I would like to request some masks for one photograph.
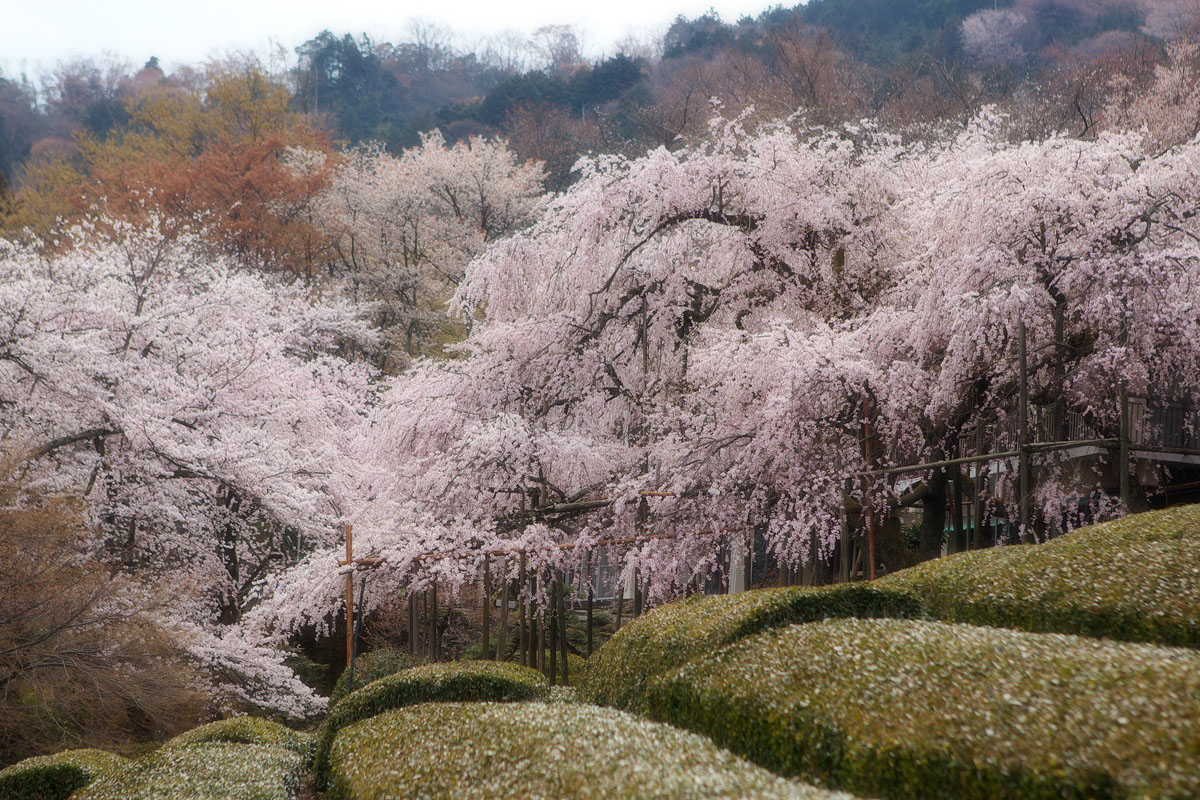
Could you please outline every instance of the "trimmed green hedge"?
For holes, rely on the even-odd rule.
[[[117,769],[128,763],[125,758],[97,749],[78,749],[27,759],[0,770],[0,798],[7,800],[64,800],[74,791],[88,784],[106,771]]]
[[[925,563],[881,579],[876,583],[908,591],[920,597],[930,615],[942,619],[1033,631],[1056,632],[1200,648],[1200,504],[1127,516],[1111,522],[1083,528],[1040,545],[1003,547],[966,553]]]
[[[854,583],[819,587],[798,587],[763,589],[731,595],[697,596],[656,608],[623,628],[591,657],[578,685],[581,698],[594,703],[636,711],[644,709],[644,695],[655,677],[730,642],[772,628],[830,618],[853,617],[918,617],[923,613],[919,600],[902,590]]]
[[[1059,800],[1063,798],[1197,798],[1200,790],[1200,655],[1189,650],[926,621],[844,619],[794,626],[742,640],[660,678],[649,693],[650,713],[658,718],[701,733],[771,769],[864,795],[903,798]]]
[[[393,709],[425,702],[483,701],[520,701],[542,699],[549,695],[549,685],[541,674],[529,668],[502,662],[475,661],[434,664],[416,667],[388,676],[350,694],[330,712],[319,731],[314,764],[318,788],[324,788],[328,778],[329,752],[336,734],[344,727]]]
[[[276,722],[262,718],[245,716],[216,721],[185,732],[164,743],[163,747],[169,747],[214,742],[273,745],[283,747],[302,755],[311,754],[315,737],[288,728]]]
[[[331,709],[349,694],[376,680],[412,667],[425,663],[425,659],[421,656],[411,654],[406,651],[392,648],[386,648],[372,651],[356,658],[353,690],[349,685],[350,673],[348,669],[343,671],[337,680],[329,697],[329,708]]]
[[[72,796],[72,800],[292,800],[298,793],[304,770],[302,757],[293,751],[279,746],[219,742],[164,747],[118,771],[106,773]]]
[[[402,797],[484,800],[515,798],[681,800],[708,798],[795,798],[799,800],[831,800],[845,796],[786,781],[713,745],[709,739],[611,709],[579,705],[470,703],[438,704],[395,710],[343,729],[335,740],[331,756],[331,796],[337,800],[379,800]]]

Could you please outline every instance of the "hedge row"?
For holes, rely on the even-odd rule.
[[[930,615],[940,619],[1033,631],[1056,632],[1200,648],[1200,504],[1127,516],[1111,522],[1083,528],[1040,545],[1003,547],[965,553],[925,563],[881,579],[878,584],[911,592],[920,598]]]
[[[87,785],[103,773],[120,768],[129,762],[121,757],[98,749],[79,749],[26,759],[0,771],[0,798],[7,800],[65,800],[73,791]]]
[[[644,710],[644,696],[655,677],[732,641],[766,630],[796,623],[843,617],[913,617],[922,615],[920,602],[903,590],[855,583],[814,588],[798,587],[759,590],[732,595],[697,596],[657,608],[624,627],[590,658],[579,687],[581,697],[591,702],[635,711]]]
[[[330,710],[349,694],[379,679],[425,663],[425,659],[421,656],[412,654],[402,649],[384,648],[369,652],[355,659],[354,686],[350,688],[350,670],[344,670],[337,680],[329,697]]]
[[[518,701],[542,699],[549,695],[549,687],[544,677],[534,670],[514,664],[499,662],[476,661],[425,665],[411,668],[376,681],[350,694],[329,712],[318,734],[314,766],[318,788],[324,788],[328,779],[329,754],[334,738],[343,727],[394,709],[425,702],[481,701]]]
[[[304,756],[310,754],[314,745],[314,737],[288,728],[276,722],[262,718],[243,716],[209,723],[183,733],[164,743],[164,748],[214,742],[271,745],[282,747]]]
[[[661,678],[648,694],[651,715],[701,733],[773,770],[865,795],[899,798],[1010,798],[1024,800],[1075,798],[1200,798],[1200,654],[1180,649],[924,621],[846,619],[795,626],[744,639]]]
[[[845,796],[786,781],[723,750],[705,738],[615,710],[579,705],[473,703],[469,704],[431,704],[392,711],[344,729],[336,738],[331,755],[332,776],[331,796],[337,800],[380,800],[399,797],[459,798],[475,800],[592,799],[698,800],[702,798],[795,798],[799,800],[832,800]]]
[[[163,748],[119,770],[106,773],[72,796],[72,800],[292,800],[298,793],[304,769],[303,758],[294,751],[274,745],[242,744],[223,742],[208,742]]]

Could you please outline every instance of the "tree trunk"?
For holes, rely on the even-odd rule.
[[[945,530],[947,498],[947,482],[945,470],[939,469],[934,471],[927,480],[927,490],[922,500],[922,519],[919,542],[919,556],[922,561],[938,558],[941,554],[941,549]]]

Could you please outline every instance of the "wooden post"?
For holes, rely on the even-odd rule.
[[[558,578],[552,578],[550,584],[550,620],[548,636],[548,677],[552,686],[556,684],[558,673],[558,633],[559,629],[558,616],[558,593],[560,589]]]
[[[952,525],[954,533],[952,552],[960,552],[967,549],[966,536],[963,517],[963,489],[962,485],[963,475],[961,467],[956,465],[951,475],[953,486],[951,512]]]
[[[508,649],[508,623],[509,603],[511,584],[507,576],[507,561],[501,561],[501,570],[503,581],[503,587],[501,595],[501,604],[498,639],[497,661],[507,661]]]
[[[518,585],[519,589],[518,594],[519,640],[520,662],[522,666],[529,666],[528,657],[529,650],[527,616],[526,610],[525,591],[528,585],[527,566],[527,555],[522,551],[520,555]]]
[[[415,656],[419,654],[419,622],[418,595],[410,589],[408,596],[408,610],[409,618],[408,622],[409,636],[409,653]]]
[[[491,618],[490,573],[490,557],[485,554],[483,568],[483,606],[482,610],[483,640],[483,650],[482,654],[483,660],[489,660],[490,656]]]
[[[875,537],[875,523],[870,494],[870,477],[864,477],[864,485],[863,510],[866,526],[867,548],[867,566],[868,580],[876,580]],[[871,437],[870,425],[868,421],[864,421],[864,438],[865,458],[868,471],[872,466]]]
[[[988,461],[976,462],[975,463],[975,477],[973,489],[973,505],[975,521],[974,528],[974,549],[981,549],[983,545],[983,513],[982,494],[984,481],[989,470]],[[976,456],[983,455],[983,434],[982,425],[976,427]]]
[[[560,629],[559,634],[559,643],[561,650],[561,679],[560,683],[563,687],[568,685],[568,654],[567,623],[565,595],[565,583],[564,574],[560,572],[558,583],[558,616]]]
[[[586,655],[589,659],[593,652],[593,622],[594,600],[594,579],[592,569],[591,553],[589,551],[585,556],[585,574],[587,582],[586,609]]]
[[[1119,455],[1117,467],[1119,474],[1119,491],[1122,504],[1126,513],[1130,513],[1132,502],[1130,476],[1130,406],[1124,387],[1119,392],[1120,409],[1119,428]]]
[[[537,650],[535,656],[538,671],[546,674],[545,654],[546,656],[546,604],[542,603],[539,607],[535,605],[537,622],[537,635],[535,643]],[[536,590],[537,578],[535,574],[534,579]],[[543,580],[543,591],[545,588],[545,584]]]
[[[847,479],[844,491],[844,496],[840,511],[841,545],[840,580],[844,583],[850,582],[851,577],[852,549],[852,542],[849,521],[849,513],[847,507],[847,501],[850,496],[850,491],[852,486],[851,481]]]
[[[1028,422],[1028,376],[1026,327],[1022,318],[1019,322],[1018,334],[1019,383],[1018,434],[1019,439],[1018,474],[1018,497],[1020,534],[1023,541],[1032,544],[1033,538],[1030,529],[1030,488],[1031,474]]]
[[[626,587],[626,582],[619,579],[615,599],[616,609],[615,630],[619,631],[622,624],[622,619],[624,599],[624,595]]]
[[[635,569],[633,576],[634,591],[633,604],[633,612],[632,617],[636,619],[642,614],[643,606],[643,595],[640,586],[640,579],[639,572]]]
[[[345,560],[344,564],[348,569],[345,578],[346,610],[346,663],[348,669],[353,657],[354,616],[353,603],[353,579],[354,573],[352,529],[352,524],[345,524]]]
[[[437,582],[435,578],[430,590],[431,606],[430,618],[431,634],[431,656],[432,660],[436,661],[440,660],[440,637],[437,626],[438,620],[437,587]]]

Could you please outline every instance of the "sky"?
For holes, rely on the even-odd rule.
[[[402,41],[409,19],[444,23],[456,31],[479,36],[511,29],[527,34],[545,24],[571,24],[582,30],[589,56],[614,52],[614,43],[629,33],[662,32],[679,13],[693,19],[712,7],[727,23],[757,13],[774,4],[769,0],[608,0],[573,3],[553,0],[445,0],[432,4],[390,0],[201,0],[189,4],[165,0],[0,0],[0,69],[10,77],[53,69],[56,62],[111,53],[138,66],[155,55],[166,68],[174,64],[198,64],[210,57],[248,51],[266,54],[275,41],[294,59],[293,49],[326,28],[336,33],[368,34],[377,41]]]

